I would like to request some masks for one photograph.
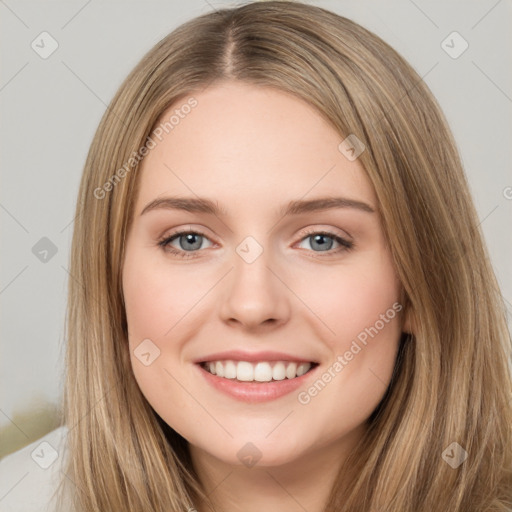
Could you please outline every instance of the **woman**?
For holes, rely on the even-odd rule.
[[[484,245],[455,144],[437,103],[414,70],[388,45],[356,23],[319,8],[298,3],[272,1],[212,12],[186,23],[155,46],[125,80],[102,119],[88,156],[79,193],[70,272],[65,418],[69,456],[63,469],[65,491],[73,510],[198,510],[368,511],[503,511],[512,509],[512,479],[510,339],[499,290]]]

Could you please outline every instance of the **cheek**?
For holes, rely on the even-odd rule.
[[[124,264],[123,277],[123,288],[129,331],[133,342],[147,338],[158,340],[163,340],[172,328],[185,317],[195,303],[199,301],[204,294],[203,286],[204,280],[196,273],[184,270],[179,266],[172,268],[161,258],[148,258],[143,251],[134,250],[128,254]]]
[[[317,316],[321,324],[328,328],[322,330],[322,338],[329,342],[332,349],[338,352],[347,350],[351,341],[359,335],[363,338],[367,328],[377,325],[377,329],[382,332],[380,338],[394,337],[399,334],[400,314],[401,307],[398,303],[400,289],[400,285],[388,256],[378,252],[358,259],[356,264],[321,270],[301,280],[298,294],[303,297],[306,304]]]
[[[172,377],[174,373],[172,362],[179,359],[181,343],[178,332],[173,332],[173,328],[186,314],[190,308],[189,301],[184,295],[184,290],[195,290],[190,281],[191,277],[177,271],[169,272],[169,266],[165,267],[143,248],[133,246],[127,251],[123,269],[123,291],[128,325],[130,358],[135,378],[143,394],[158,414],[168,421],[169,397],[172,397],[173,409],[183,411],[190,407],[190,402]],[[143,355],[149,353],[148,360],[144,361]],[[177,343],[166,343],[170,338]]]
[[[380,252],[360,259],[358,263],[328,274],[323,277],[317,275],[315,293],[310,295],[318,314],[334,333],[328,339],[331,356],[318,380],[302,392],[298,399],[313,417],[322,418],[321,424],[330,426],[324,434],[335,438],[339,433],[340,423],[333,424],[332,417],[344,418],[343,428],[353,427],[366,419],[381,400],[392,375],[400,338],[400,312],[402,308],[399,299],[400,285],[389,258]]]

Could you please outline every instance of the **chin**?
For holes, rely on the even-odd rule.
[[[202,448],[212,456],[229,465],[251,468],[278,467],[293,463],[304,455],[303,450],[304,443],[300,443],[301,449],[296,449],[300,442],[293,442],[289,439],[290,443],[287,445],[283,445],[282,440],[278,442],[262,439],[258,436],[243,436],[230,440],[221,446],[217,445],[221,450],[212,451],[210,446]]]

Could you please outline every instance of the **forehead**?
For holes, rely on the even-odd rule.
[[[349,161],[338,148],[343,138],[311,105],[290,94],[276,89],[235,82],[225,82],[182,98],[169,108],[160,118],[159,137],[151,136],[156,144],[142,162],[137,209],[139,213],[147,202],[164,195],[212,196],[225,208],[241,206],[264,208],[266,204],[274,210],[277,203],[309,196],[342,195],[376,205],[374,191],[359,160]]]

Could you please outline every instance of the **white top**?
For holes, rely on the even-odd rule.
[[[0,461],[0,512],[57,512],[56,500],[52,498],[52,493],[56,490],[61,478],[66,478],[61,471],[62,464],[66,450],[67,426],[61,426],[36,441],[17,451],[4,457]]]

